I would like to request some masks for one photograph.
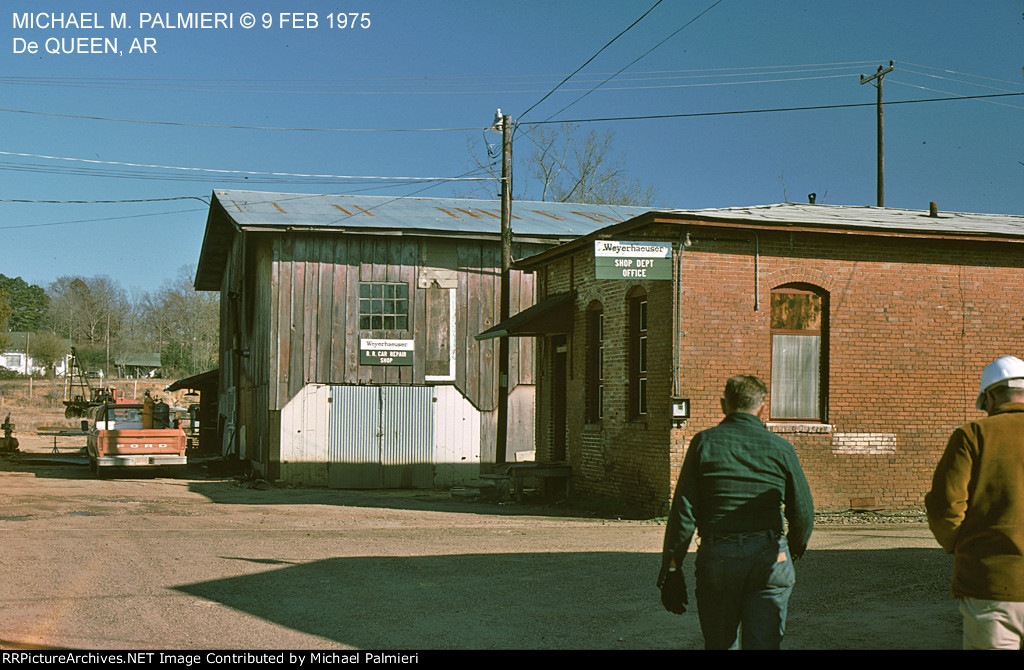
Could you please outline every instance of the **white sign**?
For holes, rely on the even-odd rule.
[[[627,242],[600,240],[595,242],[595,278],[600,279],[641,279],[668,280],[672,278],[672,244],[665,242]]]

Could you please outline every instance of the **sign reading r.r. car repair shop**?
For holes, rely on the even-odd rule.
[[[382,365],[411,366],[413,362],[414,340],[407,340],[360,339],[360,365]]]
[[[595,275],[597,279],[635,279],[672,280],[672,256],[671,243],[661,242],[629,242],[600,240],[595,242]]]

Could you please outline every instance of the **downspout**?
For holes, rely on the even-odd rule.
[[[759,240],[758,233],[754,230],[755,244],[754,273],[754,311],[759,311]]]
[[[675,337],[676,344],[673,348],[673,385],[672,394],[674,398],[679,396],[681,388],[680,369],[681,359],[680,352],[682,344],[682,330],[679,326],[679,319],[681,312],[681,264],[682,253],[686,243],[682,240],[679,244],[675,245],[672,271],[673,291],[673,303],[672,326]]]

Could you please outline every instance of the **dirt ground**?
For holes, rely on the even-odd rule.
[[[242,479],[211,477],[198,465],[184,478],[138,475],[97,481],[89,473],[74,438],[59,438],[57,455],[51,439],[18,432],[21,455],[0,460],[0,649],[699,649],[703,647],[693,599],[692,558],[687,562],[692,610],[679,617],[663,611],[654,587],[664,526],[661,520],[628,520],[569,503],[502,504],[457,498],[443,491],[349,491],[255,487]],[[954,649],[960,646],[960,620],[948,587],[952,562],[935,544],[921,518],[901,524],[863,523],[817,527],[807,555],[797,563],[798,581],[790,605],[786,649]]]

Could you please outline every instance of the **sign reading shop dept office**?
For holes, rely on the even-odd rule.
[[[633,279],[672,280],[672,254],[671,243],[663,242],[626,242],[601,240],[595,242],[595,275],[597,279]]]
[[[413,364],[414,340],[360,339],[360,365],[382,365],[409,366]]]

